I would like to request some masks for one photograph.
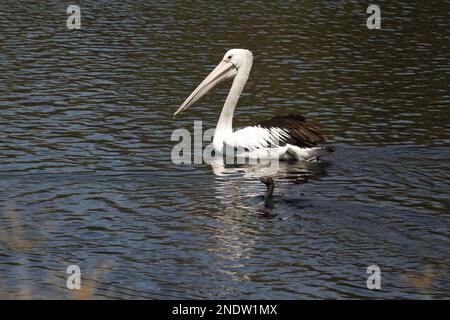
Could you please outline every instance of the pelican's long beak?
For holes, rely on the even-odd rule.
[[[226,60],[222,60],[219,64],[188,97],[174,114],[174,117],[197,101],[208,92],[215,86],[222,81],[231,78],[237,74],[237,70],[234,64]]]

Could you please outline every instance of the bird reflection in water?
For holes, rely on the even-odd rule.
[[[211,168],[216,177],[217,189],[216,198],[229,208],[232,207],[238,210],[244,210],[258,213],[261,217],[270,218],[288,212],[292,212],[292,208],[298,208],[297,204],[300,200],[296,194],[294,199],[288,196],[297,193],[298,189],[298,184],[304,184],[309,181],[323,177],[327,175],[325,168],[330,164],[324,161],[312,162],[307,162],[301,161],[293,163],[289,162],[280,162],[278,168],[274,168],[264,163],[237,165],[225,165],[220,158],[211,163]],[[266,191],[262,196],[259,182],[263,182],[266,186]],[[277,191],[274,197],[275,187],[275,183]],[[295,201],[295,206],[291,203]]]
[[[274,209],[275,205],[273,200],[272,197],[274,189],[274,181],[272,177],[265,176],[260,178],[260,181],[264,183],[265,184],[267,189],[266,190],[264,194],[264,204],[261,210],[264,217],[274,217],[277,216],[270,211]]]

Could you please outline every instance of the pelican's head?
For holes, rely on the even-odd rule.
[[[244,49],[229,49],[223,58],[223,61],[228,61],[232,63],[238,71],[242,66],[243,64],[249,62],[247,61],[252,61],[253,57],[252,52],[248,50]]]
[[[224,56],[221,62],[217,66],[189,96],[174,114],[175,116],[193,104],[197,101],[219,83],[227,79],[235,77],[238,73],[239,69],[246,65],[251,64],[253,57],[251,51],[244,49],[230,49]]]

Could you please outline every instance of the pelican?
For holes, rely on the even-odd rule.
[[[268,159],[276,157],[281,160],[305,160],[310,161],[334,151],[332,147],[321,146],[317,145],[326,140],[317,129],[307,124],[304,116],[291,114],[284,116],[276,116],[233,132],[232,124],[234,111],[250,73],[253,61],[253,56],[250,50],[242,49],[231,49],[224,56],[222,60],[217,66],[188,97],[174,114],[174,117],[192,105],[219,83],[227,79],[234,78],[217,124],[213,140],[213,148],[216,154],[224,154],[229,147],[233,150],[239,150],[237,155],[250,158]]]

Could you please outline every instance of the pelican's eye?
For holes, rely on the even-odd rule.
[[[232,55],[230,55],[227,57],[230,61],[232,59]]]

